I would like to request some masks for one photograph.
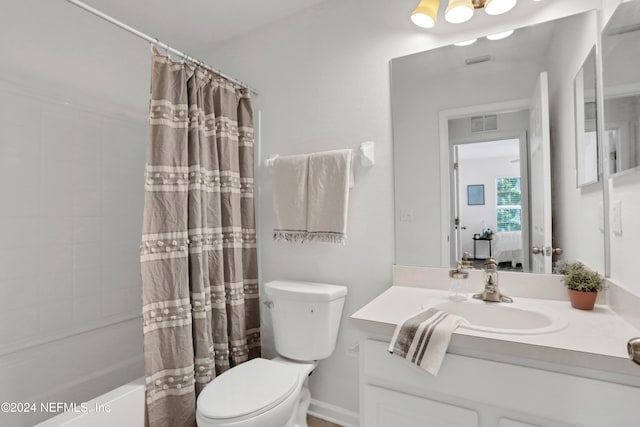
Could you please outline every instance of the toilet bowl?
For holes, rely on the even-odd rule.
[[[306,416],[310,400],[307,378],[316,366],[318,360],[328,357],[334,350],[347,287],[342,286],[305,282],[273,281],[264,285],[268,300],[264,303],[269,309],[272,320],[276,351],[280,356],[271,360],[256,358],[235,367],[218,376],[202,390],[197,399],[196,420],[198,427],[307,427]]]
[[[299,362],[278,358],[271,360],[257,358],[236,367],[219,376],[200,393],[197,402],[196,418],[198,427],[306,427],[306,413],[309,405],[310,395],[307,385],[307,378],[316,365],[312,363]]]

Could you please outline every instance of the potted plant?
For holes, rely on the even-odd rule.
[[[491,240],[494,233],[494,231],[490,228],[486,228],[483,233],[482,235],[482,239],[486,239]]]
[[[598,291],[604,290],[604,277],[596,271],[590,269],[580,262],[575,262],[571,263],[561,262],[555,267],[554,272],[564,275],[562,280],[567,287],[572,307],[584,310],[592,310],[594,306]]]

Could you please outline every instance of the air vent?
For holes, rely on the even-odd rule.
[[[484,56],[479,56],[466,59],[465,62],[467,65],[471,65],[490,61],[492,56],[488,55],[482,55]]]
[[[470,117],[470,129],[471,133],[483,132],[492,131],[498,131],[497,115],[493,114],[494,115],[490,115],[476,116]]]

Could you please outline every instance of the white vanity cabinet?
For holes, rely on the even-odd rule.
[[[599,427],[640,427],[640,388],[555,372],[447,353],[438,376],[434,377],[404,360],[387,352],[388,343],[369,339],[362,342],[360,348],[360,371],[361,427],[566,427],[570,426]]]

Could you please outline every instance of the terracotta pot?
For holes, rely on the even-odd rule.
[[[592,310],[594,307],[598,292],[582,292],[568,289],[568,291],[572,307],[583,310]]]

